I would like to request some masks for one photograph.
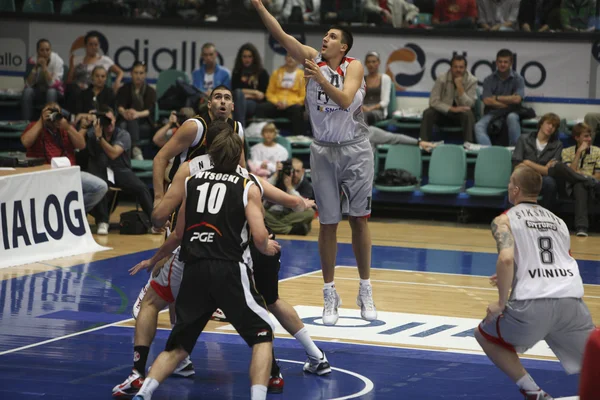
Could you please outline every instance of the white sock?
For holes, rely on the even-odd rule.
[[[324,289],[326,290],[331,289],[335,289],[335,285],[334,281],[333,281],[329,283],[325,283],[324,285]]]
[[[160,383],[156,380],[152,378],[147,377],[144,381],[144,382],[138,394],[144,398],[144,400],[150,400],[153,393],[158,387]]]
[[[517,386],[521,389],[527,391],[539,391],[540,389],[533,379],[529,374],[526,374],[516,382]]]
[[[365,279],[367,280],[360,279],[360,283],[361,287],[363,285],[371,285],[370,279]]]
[[[266,400],[267,394],[267,387],[263,385],[252,385],[251,388],[251,400]]]
[[[317,359],[321,359],[323,354],[321,350],[317,347],[311,338],[305,326],[297,332],[297,333],[293,335],[303,346],[305,350],[308,355]]]

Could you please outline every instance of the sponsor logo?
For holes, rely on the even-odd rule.
[[[220,236],[222,236],[222,234],[218,228],[211,224],[206,222],[201,222],[201,223],[193,225],[187,228],[186,231],[189,231],[199,227],[204,227],[202,226],[209,228],[213,230]]]
[[[412,43],[408,43],[404,47],[391,52],[386,63],[386,74],[390,76],[395,84],[398,90],[403,91],[410,87],[417,85],[424,76],[426,59],[425,53],[422,48],[417,45]]]
[[[262,330],[257,333],[257,337],[265,337],[267,336],[269,332],[265,330]]]
[[[545,232],[549,230],[556,231],[558,230],[558,228],[554,222],[546,222],[534,221],[526,220],[525,223],[528,228],[534,229]]]
[[[134,350],[134,354],[133,361],[136,362],[140,360],[140,356],[139,352],[135,351]]]
[[[199,242],[206,243],[212,243],[214,240],[214,232],[195,232],[189,242],[193,242],[194,240],[198,240]]]
[[[51,239],[58,241],[62,239],[65,233],[65,228],[76,236],[82,236],[86,233],[81,204],[80,206],[77,191],[71,191],[62,199],[53,194],[46,197],[43,201],[44,205],[41,214],[36,207],[36,198],[19,200],[9,203],[4,202],[0,203],[0,227],[2,235],[2,243],[5,250],[18,248],[23,245],[27,246],[47,242]]]
[[[20,39],[14,38],[0,38],[0,69],[12,71],[24,71],[27,58],[25,51],[26,47],[24,42]]]

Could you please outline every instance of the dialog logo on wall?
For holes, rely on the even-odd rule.
[[[403,91],[410,87],[414,86],[420,82],[424,75],[426,58],[424,51],[417,45],[412,43],[408,43],[402,48],[393,51],[389,56],[386,65],[386,74],[391,77],[396,86],[397,90]]]
[[[26,45],[21,39],[15,38],[0,38],[0,70],[5,71],[25,72],[26,62],[27,64]]]

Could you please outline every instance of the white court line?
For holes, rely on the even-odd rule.
[[[66,339],[88,333],[111,327],[127,322],[133,321],[135,318],[130,318],[122,320],[116,322],[89,329],[46,340],[39,342],[34,343],[24,346],[12,349],[7,350],[0,352],[0,356],[20,351],[39,346],[55,342],[61,340]],[[307,273],[282,279],[278,282],[281,282],[305,276],[316,273],[321,271],[313,271]],[[165,312],[168,310],[163,310],[160,312]]]
[[[366,377],[355,372],[335,367],[331,367],[332,370],[338,371],[355,377],[361,380],[366,386],[360,391],[356,393],[349,395],[335,398],[329,400],[344,400],[351,399],[362,396],[369,393],[373,390],[374,386],[372,381]],[[304,362],[299,361],[282,359],[278,359],[278,361],[291,363],[298,364],[304,364]]]

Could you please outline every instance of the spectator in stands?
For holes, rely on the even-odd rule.
[[[483,89],[482,100],[485,106],[484,115],[475,125],[475,133],[477,141],[480,145],[491,145],[490,137],[488,134],[488,127],[494,117],[505,118],[508,134],[509,146],[514,146],[521,135],[520,117],[514,110],[519,107],[524,97],[524,79],[512,69],[513,55],[511,51],[506,49],[502,49],[497,53],[496,60],[496,71],[486,78],[483,83]]]
[[[117,110],[119,114],[120,127],[128,132],[131,137],[132,153],[132,157],[137,160],[142,160],[143,158],[141,149],[137,145],[140,139],[150,139],[154,131],[154,116],[156,100],[156,92],[154,88],[147,84],[146,79],[147,68],[144,63],[137,61],[133,64],[131,75],[133,80],[120,88],[117,94]]]
[[[446,28],[469,29],[475,28],[477,24],[478,11],[477,7],[476,0],[438,0],[435,4],[434,13],[432,17],[432,25],[437,28]]]
[[[517,22],[520,0],[478,0],[478,10],[480,27],[485,30],[496,31],[511,31],[517,29]]]
[[[80,97],[80,93],[88,87],[91,83],[91,73],[96,66],[103,66],[107,71],[115,74],[116,76],[112,86],[115,94],[120,87],[123,76],[123,71],[108,56],[100,54],[99,47],[99,41],[98,34],[93,31],[85,35],[84,41],[86,54],[82,57],[71,54],[67,81],[66,96],[66,107],[70,112],[77,109],[76,103]]]
[[[286,6],[283,10],[283,16],[289,23],[301,23],[318,24],[320,21],[320,4],[321,0],[293,0],[291,1],[283,1]]]
[[[116,126],[116,118],[112,109],[103,105],[98,111],[105,114],[97,118],[87,132],[87,146],[90,156],[88,167],[91,173],[107,182],[111,185],[119,188],[126,192],[136,196],[144,212],[150,220],[153,206],[152,198],[148,187],[132,172],[129,154],[131,146],[131,139],[128,132]],[[96,218],[97,234],[102,235],[108,234],[109,224],[109,217],[108,200],[105,196],[90,213]]]
[[[102,66],[96,66],[92,72],[92,85],[82,92],[75,111],[78,115],[78,120],[81,114],[86,114],[98,110],[101,105],[105,105],[113,108],[115,104],[115,94],[106,84],[108,71]]]
[[[592,145],[592,136],[590,127],[584,123],[577,123],[572,130],[572,137],[576,140],[576,145],[562,150],[562,161],[568,165],[574,172],[600,180],[600,148]],[[576,235],[584,237],[588,235],[589,220],[588,219],[588,202],[594,199],[600,184],[596,184],[593,191],[582,182],[572,185],[572,194],[575,200],[575,221]]]
[[[63,81],[64,65],[62,58],[59,55],[52,51],[50,42],[46,39],[39,39],[36,45],[37,55],[28,59],[25,75],[25,87],[22,98],[22,118],[29,121],[34,118],[33,112],[34,104],[41,104],[58,101],[58,97],[64,93]]]
[[[560,118],[555,113],[548,113],[541,118],[538,125],[538,131],[525,135],[519,137],[514,151],[512,157],[513,167],[523,164],[532,168],[542,175],[543,179],[541,192],[542,198],[541,204],[545,207],[551,210],[554,208],[557,197],[557,185],[554,174],[548,170],[561,161],[562,157],[562,143],[558,138],[558,134],[557,130],[560,125]]]
[[[378,24],[387,24],[397,28],[408,27],[419,13],[419,9],[414,5],[404,0],[364,0],[364,9],[370,18],[374,22]]]
[[[336,0],[321,0],[321,20],[322,24],[332,24],[358,22],[365,22],[363,6],[363,0],[348,0],[344,1]]]
[[[600,113],[587,113],[584,117],[584,123],[588,125],[590,127],[592,138],[592,144],[594,143],[595,139],[597,133],[600,128]]]
[[[212,91],[216,87],[223,85],[229,88],[231,87],[231,75],[229,70],[217,63],[217,51],[215,45],[212,43],[206,43],[202,46],[201,53],[200,67],[192,72],[192,82],[194,86],[208,96]],[[194,108],[198,107],[194,104]]]
[[[298,64],[289,53],[285,58],[285,64],[281,67],[274,71],[270,78],[266,93],[266,101],[258,104],[256,108],[256,118],[288,118],[291,122],[291,128],[294,135],[304,135],[306,131],[304,116],[304,102],[306,94],[306,87],[303,70],[298,67]]]
[[[562,0],[560,14],[561,12],[561,18],[563,29],[566,31],[579,32],[593,31],[594,27],[589,27],[590,18],[595,15],[596,8],[596,4],[594,0]]]
[[[187,119],[192,118],[195,114],[194,110],[189,107],[185,107],[178,110],[180,112],[172,111],[166,124],[157,130],[153,137],[153,142],[159,147],[163,147],[170,138],[175,134],[177,130]]]
[[[378,122],[387,118],[388,114],[388,104],[389,106],[392,87],[392,79],[386,74],[379,73],[380,57],[377,52],[372,51],[366,54],[365,65],[368,73],[365,77],[366,87],[366,93],[362,109],[365,121],[369,125],[373,125]]]
[[[520,2],[518,19],[519,25],[523,31],[530,32],[531,30],[542,32],[550,30],[561,30],[562,26],[560,18],[560,10],[561,0],[551,0],[531,1],[524,0]]]
[[[250,158],[248,164],[250,171],[256,175],[267,178],[271,177],[277,170],[281,168],[281,162],[287,160],[290,156],[286,148],[275,141],[278,133],[274,123],[267,123],[263,128],[261,134],[263,138],[263,142],[255,145],[250,149]]]
[[[304,211],[296,211],[291,209],[287,209],[282,206],[273,204],[266,207],[265,218],[266,224],[275,234],[307,235],[311,228],[311,224],[316,212],[312,208]],[[296,158],[293,158],[290,165],[286,168],[281,169],[278,173],[282,176],[277,180],[276,186],[289,194],[311,199],[314,197],[312,185],[305,177],[305,171],[302,161]]]
[[[463,138],[464,142],[472,142],[475,117],[472,109],[477,99],[477,89],[478,79],[467,70],[467,61],[464,56],[456,54],[451,58],[451,66],[447,73],[439,76],[436,80],[430,95],[429,103],[430,107],[424,111],[420,131],[420,138],[427,141],[431,139],[434,126],[455,125],[459,122],[462,129]]]
[[[49,165],[53,157],[67,157],[72,165],[76,165],[75,154],[75,149],[79,150],[85,148],[85,133],[83,129],[78,132],[61,113],[59,104],[50,101],[44,107],[38,121],[32,121],[25,129],[21,136],[21,142],[27,150],[26,155],[30,157],[44,158]],[[86,212],[94,208],[104,197],[108,189],[104,181],[87,172],[81,171],[81,177],[83,200]]]
[[[250,43],[246,43],[241,46],[237,54],[232,75],[232,85],[235,107],[233,113],[233,119],[239,121],[244,127],[246,124],[246,118],[255,116],[257,105],[264,101],[269,81],[269,73],[263,68],[262,59],[258,51],[254,45]]]

